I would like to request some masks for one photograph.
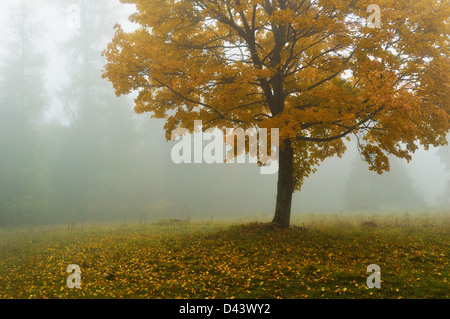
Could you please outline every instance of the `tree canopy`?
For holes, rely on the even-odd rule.
[[[136,11],[129,19],[140,27],[129,33],[117,24],[115,36],[104,53],[108,61],[103,75],[113,83],[117,96],[136,92],[135,109],[137,113],[151,112],[154,117],[166,119],[166,138],[178,127],[193,128],[193,120],[203,120],[203,129],[236,127],[279,128],[280,140],[278,195],[274,221],[285,227],[289,225],[290,207],[293,191],[299,190],[305,177],[314,172],[316,166],[327,157],[344,154],[345,148],[344,139],[351,134],[357,135],[359,149],[370,169],[380,173],[389,170],[389,154],[408,160],[421,143],[424,147],[444,145],[450,127],[449,76],[447,71],[450,67],[448,30],[450,11],[449,2],[439,0],[379,0],[381,27],[375,27],[367,21],[371,13],[367,11],[371,1],[343,0],[120,0],[136,5]]]

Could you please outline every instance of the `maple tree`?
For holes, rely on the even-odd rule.
[[[342,0],[120,0],[137,6],[136,11],[129,19],[140,26],[136,31],[126,32],[118,25],[113,39],[104,53],[108,61],[103,76],[112,82],[118,96],[138,91],[135,108],[136,113],[150,112],[154,118],[166,118],[165,128],[168,140],[174,128],[193,128],[193,120],[203,120],[203,128],[279,128],[280,140],[277,194],[274,222],[283,227],[289,227],[292,195],[325,158],[345,153],[345,139],[352,135],[357,136],[358,148],[371,169],[380,173],[389,170],[388,154],[409,160],[421,143],[425,148],[446,144],[445,134],[449,129],[449,48],[448,27],[450,8],[448,1],[436,0],[379,0],[381,28],[369,26],[367,19],[371,13],[366,10],[373,1]]]

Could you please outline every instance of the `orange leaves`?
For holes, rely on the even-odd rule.
[[[213,1],[127,0],[126,3],[135,3],[137,10],[130,19],[141,26],[139,30],[127,33],[117,26],[115,36],[105,52],[107,62],[103,76],[111,81],[118,95],[137,92],[135,112],[151,112],[154,117],[167,119],[166,136],[176,127],[199,119],[219,128],[241,126],[280,128],[280,139],[290,139],[296,146],[296,189],[300,188],[302,180],[315,170],[311,167],[328,156],[341,155],[344,149],[341,139],[353,133],[365,139],[367,158],[373,168],[380,172],[389,167],[384,154],[390,153],[408,159],[419,143],[425,146],[443,144],[450,127],[450,97],[448,23],[450,10],[445,1],[431,0],[379,0],[382,28],[371,28],[361,21],[368,18],[367,8],[371,1],[295,1],[290,5],[259,0]]]
[[[270,16],[269,21],[272,23],[279,25],[283,25],[292,24],[294,21],[296,16],[295,12],[288,8],[289,9],[281,10],[277,10]]]

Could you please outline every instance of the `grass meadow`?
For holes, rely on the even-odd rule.
[[[292,228],[279,230],[267,223],[270,219],[262,216],[257,219],[208,222],[204,221],[178,222],[166,220],[145,224],[103,224],[77,225],[72,231],[63,226],[7,230],[0,231],[0,299],[43,298],[133,298],[157,299],[176,298],[202,299],[209,298],[231,299],[312,298],[316,299],[355,298],[450,298],[449,251],[450,214],[444,212],[416,214],[336,214],[332,215],[310,214],[292,216]],[[81,288],[68,289],[66,282],[69,275],[66,271],[69,264],[78,264],[81,270]],[[381,288],[367,288],[366,281],[369,275],[366,271],[369,264],[378,264],[381,270]]]

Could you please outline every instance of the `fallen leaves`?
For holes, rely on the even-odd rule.
[[[203,231],[195,231],[197,226],[193,225],[185,230],[168,233],[155,226],[147,229],[114,229],[107,231],[96,230],[48,236],[44,233],[35,235],[34,244],[29,246],[30,239],[11,241],[1,247],[0,254],[0,298],[277,298],[393,298],[448,297],[448,241],[444,240],[446,231],[440,233],[433,230],[425,234],[393,229],[378,230],[376,244],[370,244],[369,234],[357,229],[339,235],[339,230],[325,227],[310,230],[306,232],[296,229],[279,230],[270,228],[265,224],[254,223],[222,227],[201,225]],[[366,288],[366,266],[374,262],[381,266],[382,288],[375,290]],[[70,289],[66,287],[66,269],[68,264],[78,264],[81,268],[81,289]],[[385,248],[390,247],[394,253]]]

